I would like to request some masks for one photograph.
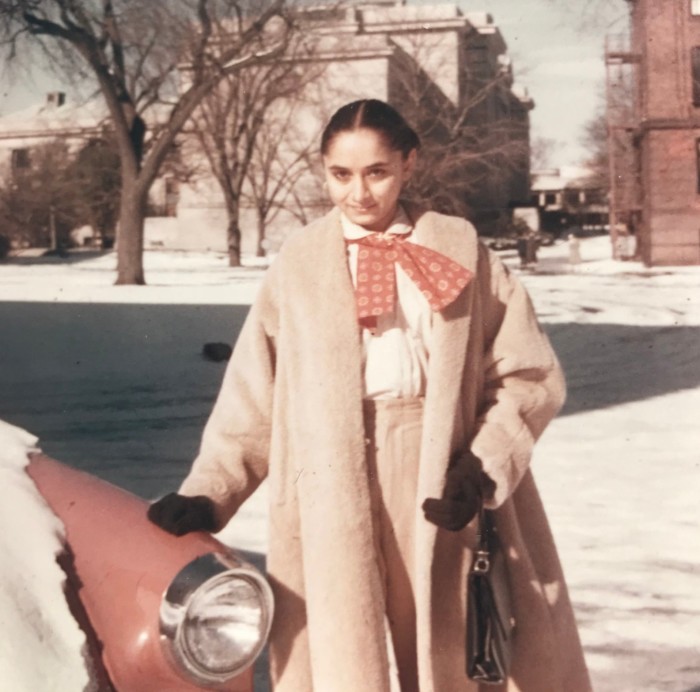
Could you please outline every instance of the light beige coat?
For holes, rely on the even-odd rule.
[[[272,675],[276,692],[389,692],[391,685],[385,638],[382,586],[373,543],[362,412],[361,348],[352,284],[337,210],[290,237],[269,271],[238,339],[219,396],[204,433],[200,453],[181,489],[185,494],[208,494],[215,502],[223,525],[267,475],[270,488],[270,541],[267,565],[277,607],[270,644]],[[454,450],[471,447],[497,485],[494,503],[501,536],[508,552],[517,623],[514,666],[506,689],[528,692],[585,692],[590,687],[570,602],[549,527],[528,465],[535,440],[563,403],[565,388],[559,365],[538,324],[525,289],[478,241],[473,227],[463,220],[413,209],[416,241],[451,257],[474,272],[476,277],[453,304],[434,318],[415,514],[416,555],[414,564],[420,687],[422,692],[475,692],[479,687],[465,677],[465,583],[475,541],[474,526],[453,534],[426,522],[420,509],[421,498],[441,496],[448,459]]]

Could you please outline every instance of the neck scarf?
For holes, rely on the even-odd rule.
[[[473,276],[471,272],[444,255],[424,246],[406,241],[406,235],[372,233],[363,237],[345,241],[349,244],[359,245],[356,284],[355,290],[358,320],[365,327],[374,328],[380,315],[393,313],[396,308],[396,284],[395,263],[399,264],[411,280],[415,283],[434,311],[441,311],[455,300]]]

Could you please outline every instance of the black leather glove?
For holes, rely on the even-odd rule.
[[[203,495],[190,497],[174,493],[169,493],[149,506],[147,516],[149,520],[166,531],[178,537],[194,531],[215,531],[217,527],[214,504],[211,499]]]
[[[478,512],[482,496],[490,498],[495,488],[495,484],[481,469],[482,465],[480,459],[470,452],[456,454],[452,460],[447,472],[442,499],[429,498],[424,501],[422,507],[426,519],[439,527],[452,531],[458,531],[464,528],[474,517]]]

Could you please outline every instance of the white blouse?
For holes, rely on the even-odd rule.
[[[413,281],[408,277],[400,266],[396,264],[397,305],[394,313],[379,316],[375,333],[367,329],[362,332],[363,350],[364,398],[370,399],[409,398],[423,396],[425,392],[432,322],[432,312],[427,301]],[[409,219],[404,210],[399,206],[396,216],[385,233],[403,235],[410,233],[413,229]],[[344,214],[340,214],[345,239],[355,240],[374,233],[350,221]],[[350,243],[347,247],[350,272],[356,286],[358,245]],[[416,242],[411,234],[407,242]]]

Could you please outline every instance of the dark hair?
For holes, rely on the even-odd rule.
[[[413,129],[409,126],[399,112],[385,102],[374,99],[364,99],[349,103],[337,110],[324,129],[321,140],[321,154],[326,155],[331,144],[337,135],[343,132],[349,132],[364,128],[373,130],[382,136],[391,150],[400,151],[405,159],[410,152],[420,146],[420,139]]]

